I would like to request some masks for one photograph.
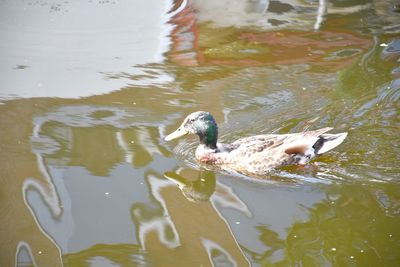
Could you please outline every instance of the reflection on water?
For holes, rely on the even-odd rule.
[[[168,75],[160,73],[156,79],[133,81],[123,76],[132,75],[146,75],[146,70],[139,65],[162,62],[164,58],[163,54],[167,52],[170,39],[168,35],[171,28],[168,22],[169,1],[154,0],[129,2],[130,1],[35,1],[1,1],[0,6],[0,30],[2,38],[0,76],[9,78],[2,80],[0,91],[0,98],[29,97],[57,97],[74,98],[96,94],[103,94],[120,88],[127,83],[145,85],[157,82],[163,83],[171,79]],[[124,72],[118,79],[108,78]],[[137,20],[132,23],[132,16]]]
[[[155,203],[148,205],[141,203],[135,204],[132,209],[132,215],[136,225],[141,246],[145,249],[156,266],[190,266],[197,265],[209,266],[211,261],[215,264],[220,261],[229,266],[248,266],[249,264],[231,232],[230,228],[215,206],[216,202],[237,210],[242,210],[244,205],[233,192],[222,187],[215,202],[206,201],[205,198],[193,200],[204,192],[192,187],[189,194],[186,187],[181,188],[183,195],[179,191],[179,187],[167,180],[158,178],[155,174],[150,174],[147,179],[150,190]],[[200,173],[200,182],[215,184],[215,176],[212,172],[204,175]],[[185,178],[177,174],[171,173],[175,178],[174,183],[178,178],[180,184],[185,183]]]
[[[196,202],[205,201],[209,200],[209,199],[214,192],[216,184],[216,180],[214,172],[208,171],[199,171],[199,177],[194,181],[189,181],[182,176],[174,172],[168,172],[164,173],[164,177],[176,183],[179,187],[185,197],[190,201]]]
[[[3,100],[0,106],[0,219],[0,266],[346,266],[396,266],[400,264],[399,144],[398,140],[400,83],[398,75],[400,14],[392,1],[183,1],[159,2],[89,1],[85,3],[5,2],[0,4],[0,31],[3,36],[0,93]],[[197,110],[207,110],[214,114],[219,124],[222,143],[257,133],[288,133],[334,125],[336,132],[349,131],[349,137],[338,149],[320,157],[304,168],[292,167],[276,170],[264,181],[202,168],[193,157],[198,140],[194,136],[170,143],[163,142],[166,133],[177,127],[185,115]],[[43,96],[43,98],[17,98],[22,96]],[[53,96],[76,98],[49,98]]]

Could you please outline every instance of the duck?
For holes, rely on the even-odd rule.
[[[184,119],[182,123],[176,130],[165,137],[164,140],[169,141],[182,137],[189,134],[194,134],[199,136],[199,144],[195,151],[195,157],[201,164],[217,166],[227,171],[232,171],[247,175],[262,176],[268,175],[271,171],[277,168],[290,165],[305,165],[312,159],[321,154],[328,152],[342,143],[347,136],[347,132],[333,134],[327,133],[333,129],[332,127],[327,127],[315,130],[296,133],[278,134],[262,134],[246,137],[242,137],[231,143],[218,143],[218,127],[215,119],[209,112],[203,111],[198,111],[190,114]]]

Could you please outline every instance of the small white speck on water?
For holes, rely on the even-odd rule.
[[[302,87],[302,89],[304,92],[307,88],[306,87]]]
[[[136,102],[131,103],[134,105],[136,105]]]
[[[239,225],[241,223],[238,221],[237,220],[236,225]]]
[[[331,251],[335,252],[337,249],[333,247],[332,249],[331,247]]]
[[[107,195],[111,194],[109,192],[105,192],[105,195],[109,196]]]
[[[354,255],[353,257],[351,254],[350,259],[354,259]]]
[[[132,144],[135,143],[133,140],[129,142]]]
[[[332,206],[334,204],[336,203],[333,201],[331,201]]]
[[[199,179],[203,182],[205,182],[205,179],[203,178]]]
[[[381,43],[380,46],[381,47],[387,47],[389,45],[385,43]]]
[[[292,236],[295,238],[297,238],[297,235]]]
[[[142,185],[145,183],[141,182],[139,183]]]
[[[393,235],[391,234],[389,234],[389,238],[393,237]]]
[[[42,251],[38,251],[39,256],[41,253],[42,255]]]
[[[364,253],[364,250],[362,249],[361,248],[360,253]]]

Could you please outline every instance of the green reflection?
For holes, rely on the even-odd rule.
[[[145,127],[132,125],[132,127],[126,128],[119,128],[114,126],[106,125],[110,123],[106,121],[102,123],[101,118],[96,118],[100,125],[94,125],[90,127],[81,127],[71,124],[61,117],[60,121],[49,120],[40,125],[39,137],[34,140],[33,145],[35,150],[46,152],[45,159],[53,163],[64,164],[71,166],[81,166],[97,176],[108,176],[110,171],[120,163],[127,162],[138,168],[146,166],[152,162],[155,154],[167,155],[171,153],[158,142],[159,136],[158,128],[149,126]],[[101,114],[106,114],[110,115],[112,111],[100,111]],[[84,119],[81,119],[81,124],[84,124]],[[76,119],[77,123],[79,123],[79,119]],[[65,117],[69,116],[66,112]]]
[[[310,218],[307,222],[294,224],[288,231],[287,247],[290,263],[309,262],[319,266],[321,262],[330,263],[339,266],[346,266],[356,264],[362,266],[379,266],[384,263],[395,266],[400,263],[400,257],[391,252],[400,248],[400,239],[399,218],[389,216],[388,210],[379,205],[379,198],[375,195],[378,191],[376,187],[363,189],[355,185],[350,186],[340,186],[327,189],[327,199],[315,205],[309,210]],[[392,205],[397,201],[399,194],[385,194]],[[328,200],[333,198],[338,200]],[[383,188],[387,188],[386,184]]]
[[[400,255],[394,252],[400,250],[400,217],[400,207],[398,202],[400,187],[386,184],[369,184],[362,187],[355,185],[333,185],[321,188],[326,192],[326,199],[315,204],[307,210],[308,220],[295,222],[287,229],[287,235],[285,239],[281,239],[277,234],[269,229],[267,225],[261,225],[256,228],[260,233],[259,237],[268,249],[262,254],[255,253],[248,250],[252,257],[263,266],[397,266],[400,262]]]
[[[145,256],[146,254],[139,246],[130,244],[99,244],[77,253],[64,255],[63,260],[65,266],[83,267],[88,266],[93,266],[101,264],[103,261],[103,264],[111,263],[112,265],[125,266],[146,266],[150,264]]]
[[[103,127],[82,128],[72,128],[72,135],[71,160],[69,164],[73,166],[82,166],[94,174],[100,176],[107,176],[111,168],[123,160],[123,150],[119,147],[117,139],[115,137],[115,129],[108,127]]]

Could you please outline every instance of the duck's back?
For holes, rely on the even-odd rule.
[[[248,173],[252,173],[260,175],[264,174],[273,168],[281,165],[292,164],[291,161],[292,155],[286,154],[282,149],[282,144],[284,144],[285,139],[287,139],[288,135],[257,135],[236,140],[232,145],[233,149],[224,156],[225,160],[224,168],[232,169],[241,172]]]
[[[314,131],[301,133],[285,134],[258,135],[239,139],[234,142],[230,145],[231,150],[229,152],[221,153],[219,163],[225,169],[232,169],[240,172],[251,173],[258,175],[264,175],[274,168],[281,166],[301,163],[304,164],[315,156],[316,152],[313,146],[321,137],[322,134],[332,129],[330,128],[325,128]]]

